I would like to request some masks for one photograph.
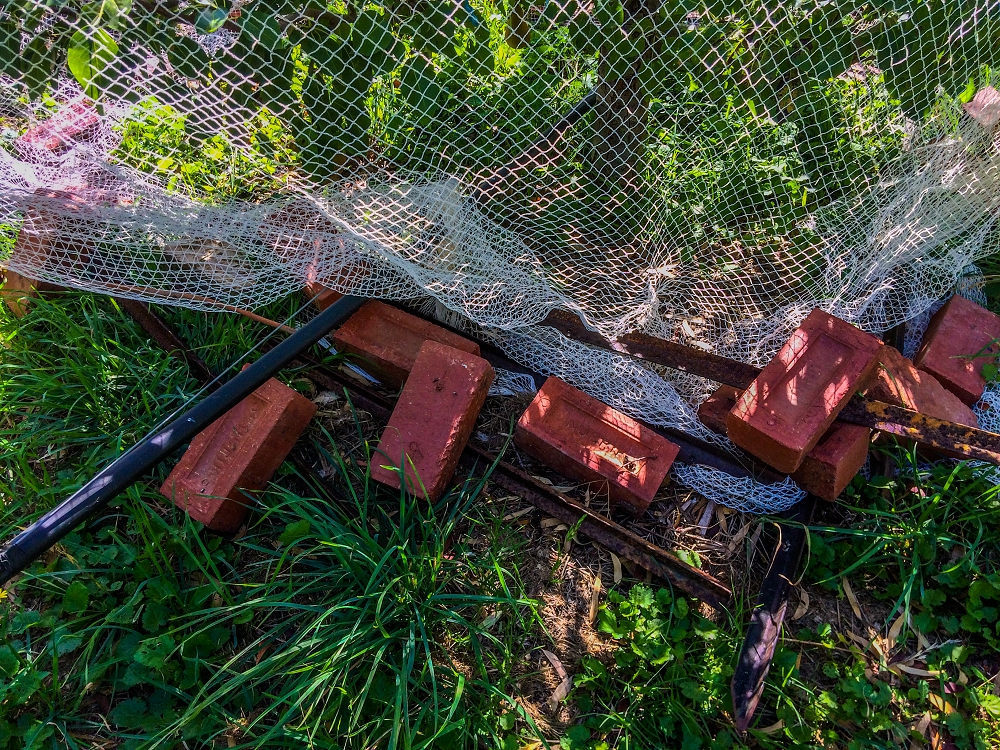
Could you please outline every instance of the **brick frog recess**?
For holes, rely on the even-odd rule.
[[[664,480],[680,448],[634,420],[554,377],[549,377],[518,422],[515,432],[515,442],[518,447],[568,477],[591,483],[594,491],[608,494],[612,502],[622,504],[635,514],[644,513]]]
[[[865,388],[876,367],[881,343],[878,339],[835,317],[817,309],[811,312],[778,353],[740,397],[727,420],[728,435],[734,443],[782,472],[793,473],[823,436],[839,412],[854,393]]]
[[[474,355],[480,355],[479,345],[459,335],[409,314],[399,309],[380,302],[369,302],[340,327],[334,335],[335,346],[339,350],[358,355],[358,365],[369,372],[384,384],[393,388],[402,387],[424,342],[432,340]]]
[[[316,405],[287,386],[272,378],[194,438],[189,447],[160,489],[161,494],[211,529],[225,533],[235,532],[246,521],[249,511],[245,493],[263,489],[287,455],[317,410]]]

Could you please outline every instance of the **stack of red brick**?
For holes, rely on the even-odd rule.
[[[985,389],[982,365],[994,361],[1000,338],[1000,317],[957,295],[933,317],[913,363],[872,336],[819,310],[814,310],[752,384],[742,394],[729,387],[719,388],[698,410],[704,424],[777,469],[790,474],[805,490],[833,501],[863,466],[872,435],[868,428],[836,421],[837,415],[854,393],[864,392],[871,399],[911,409],[936,418],[970,426],[979,426],[971,409]]]

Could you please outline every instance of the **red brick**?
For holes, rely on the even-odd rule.
[[[302,293],[309,299],[314,307],[321,311],[325,310],[335,302],[343,297],[343,294],[330,289],[315,281],[308,281]]]
[[[287,455],[316,412],[316,405],[290,388],[272,378],[193,439],[189,447],[159,490],[162,494],[211,529],[225,533],[236,532],[246,520],[250,510],[244,493],[263,489]]]
[[[515,442],[518,447],[568,477],[594,484],[593,490],[608,494],[612,503],[620,504],[635,514],[644,513],[664,480],[680,448],[636,421],[554,377],[549,377],[518,422],[515,432]]]
[[[994,360],[992,356],[983,356],[973,359],[968,358],[987,349],[994,356],[1000,349],[995,340],[1000,338],[1000,317],[958,295],[954,295],[932,318],[913,363],[916,367],[930,374],[967,405],[973,405],[979,400],[985,388],[985,380],[981,373],[983,365]]]
[[[23,154],[37,158],[44,152],[60,153],[72,146],[73,142],[92,133],[98,124],[99,118],[88,100],[82,99],[60,109],[53,116],[30,129],[15,141],[15,147]]]
[[[878,339],[816,308],[811,312],[774,358],[741,396],[727,420],[728,435],[734,443],[780,471],[790,473],[795,471],[812,448],[816,446],[839,412],[854,393],[865,388],[875,368],[881,343]]]
[[[836,421],[815,447],[811,450],[791,477],[802,489],[829,501],[835,501],[866,462],[872,431],[866,427]]]
[[[730,386],[723,385],[699,405],[697,412],[700,421],[707,427],[714,432],[721,435],[727,435],[727,428],[726,424],[728,416],[740,394],[739,390]]]
[[[444,495],[495,377],[493,367],[485,360],[475,355],[428,339],[421,346],[403,390],[377,448],[379,456],[373,456],[371,474],[373,479],[398,489],[400,485],[399,462],[405,452],[405,473],[408,490],[414,495],[434,501]]]
[[[971,101],[963,105],[964,111],[985,129],[992,130],[1000,121],[1000,93],[993,86],[987,86],[977,92]]]
[[[338,350],[357,355],[359,359],[358,364],[384,384],[393,388],[400,388],[407,379],[422,346],[428,339],[477,356],[481,353],[478,344],[440,327],[409,314],[397,308],[378,302],[369,302],[344,323],[334,335],[335,346]]]
[[[835,421],[820,441],[807,455],[800,466],[791,476],[805,490],[831,501],[836,499],[865,463],[871,436],[871,429],[843,422]],[[739,396],[739,390],[723,385],[699,407],[698,414],[703,423],[718,434],[726,435],[726,418]]]
[[[925,415],[977,428],[978,422],[974,412],[956,396],[942,386],[934,376],[918,369],[892,346],[884,346],[880,355],[880,364],[877,381],[867,394],[869,398],[920,412]]]

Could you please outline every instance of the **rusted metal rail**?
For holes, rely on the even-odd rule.
[[[740,732],[746,731],[756,710],[773,658],[783,621],[786,614],[793,579],[797,576],[806,544],[807,530],[817,503],[816,496],[811,495],[782,515],[787,522],[778,524],[779,535],[772,560],[761,586],[731,682],[731,692],[734,710],[734,722]]]
[[[855,396],[838,415],[838,419],[909,439],[947,454],[963,458],[976,459],[1000,465],[1000,435],[975,428],[926,416],[917,412],[885,403]],[[643,334],[629,333],[612,343],[586,327],[576,315],[556,310],[542,323],[555,328],[568,337],[597,347],[700,376],[741,389],[746,388],[760,372],[759,368],[679,344]]]

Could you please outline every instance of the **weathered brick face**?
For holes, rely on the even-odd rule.
[[[741,396],[727,419],[728,435],[734,443],[779,470],[790,473],[796,470],[810,450],[818,443],[839,412],[854,393],[867,387],[876,365],[881,341],[851,325],[817,309],[810,314],[773,359]]]
[[[415,495],[435,502],[446,491],[495,377],[494,369],[487,361],[471,353],[430,340],[423,343],[371,462],[371,475],[375,480],[396,488],[400,488],[400,464],[402,460],[408,490]]]
[[[801,488],[828,501],[835,501],[865,464],[871,439],[871,429],[861,426],[836,421],[815,447],[811,450],[791,477]]]
[[[878,380],[867,394],[869,398],[920,412],[925,415],[969,426],[978,427],[978,421],[972,410],[928,372],[919,370],[893,347],[886,346],[881,350]]]
[[[221,417],[196,437],[161,487],[159,492],[209,528],[224,533],[233,533],[244,524],[249,514],[246,493],[263,489],[316,412],[316,405],[275,379],[271,379]]]
[[[932,318],[913,363],[918,368],[930,374],[965,404],[974,405],[982,395],[986,382],[982,374],[982,365],[994,361],[1000,348],[996,341],[1000,336],[1000,317],[956,294]],[[978,353],[988,355],[975,357]]]
[[[430,340],[479,356],[480,350],[478,344],[452,332],[416,317],[394,307],[378,302],[369,302],[348,319],[334,335],[334,342],[338,350],[357,355],[357,364],[388,386],[401,389],[407,378],[423,343]]]
[[[568,477],[591,483],[592,492],[608,494],[611,501],[635,513],[644,512],[665,479],[680,448],[634,420],[554,377],[549,377],[517,424],[514,441],[518,447]]]
[[[818,443],[806,456],[799,467],[791,476],[801,488],[827,500],[835,500],[863,466],[866,461],[872,430],[860,426],[835,421]],[[726,435],[726,418],[739,397],[739,391],[724,385],[710,396],[698,410],[699,417],[704,424],[717,433]]]

